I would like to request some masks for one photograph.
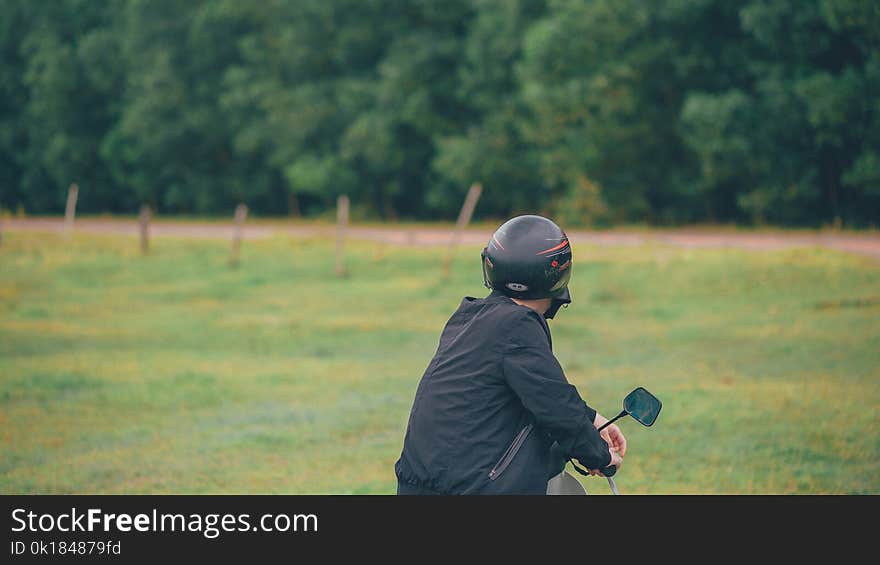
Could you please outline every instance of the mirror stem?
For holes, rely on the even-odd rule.
[[[596,430],[599,431],[599,432],[612,423],[622,417],[627,415],[628,414],[626,410],[623,410],[616,416],[608,421]]]

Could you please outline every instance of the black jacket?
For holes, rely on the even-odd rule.
[[[444,328],[437,351],[420,381],[410,415],[401,456],[394,467],[399,482],[443,494],[545,494],[549,477],[562,469],[558,451],[550,449],[555,440],[563,453],[577,459],[587,468],[604,468],[611,460],[606,442],[600,437],[593,424],[596,412],[581,399],[575,387],[568,383],[562,369],[552,352],[550,331],[543,317],[496,291],[484,299],[466,297]]]

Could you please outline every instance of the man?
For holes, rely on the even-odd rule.
[[[600,433],[596,429],[607,421],[581,399],[575,387],[569,384],[551,349],[551,335],[546,319],[552,319],[561,307],[571,302],[568,284],[571,274],[572,251],[567,236],[552,220],[529,214],[508,220],[496,231],[482,254],[484,284],[493,291],[484,299],[466,297],[444,327],[438,348],[419,384],[412,408],[401,455],[395,466],[399,494],[545,494],[548,480],[560,471],[568,458],[576,459],[593,474],[600,474],[610,466],[620,467],[626,448],[626,439],[614,423]]]

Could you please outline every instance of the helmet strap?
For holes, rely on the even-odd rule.
[[[560,308],[564,306],[567,307],[570,301],[561,300],[557,298],[553,298],[550,306],[544,314],[544,319],[553,319],[556,314]]]

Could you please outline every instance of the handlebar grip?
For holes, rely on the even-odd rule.
[[[610,465],[602,469],[602,472],[605,477],[613,477],[617,470],[617,467],[613,465]]]

